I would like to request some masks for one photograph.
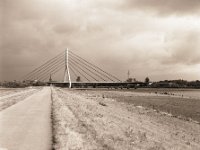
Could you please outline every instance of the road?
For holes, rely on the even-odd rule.
[[[20,102],[0,112],[0,149],[17,150],[47,150],[51,149],[52,145],[51,141],[52,141],[51,117],[51,89],[48,87],[44,87],[43,89]]]

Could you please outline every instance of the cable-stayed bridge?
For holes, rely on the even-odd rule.
[[[67,49],[56,56],[35,69],[26,75],[24,76],[23,80],[38,81],[48,82],[48,84],[53,84],[57,86],[63,86],[71,88],[72,87],[86,87],[91,86],[89,87],[108,86],[127,86],[127,83],[122,82],[122,81],[115,76],[105,71],[99,67],[90,62],[76,54],[70,50]],[[52,81],[52,78],[61,70],[63,70],[64,74],[63,80],[58,82]],[[135,86],[136,83],[135,83],[131,86]]]

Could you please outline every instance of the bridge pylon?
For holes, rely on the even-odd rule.
[[[64,78],[64,83],[70,82],[69,83],[69,88],[71,88],[72,82],[71,84],[71,79],[69,67],[69,51],[68,47],[65,51],[65,65]]]

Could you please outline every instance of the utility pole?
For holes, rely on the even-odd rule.
[[[50,72],[50,76],[49,80],[50,84],[52,81],[52,77]]]
[[[69,52],[68,47],[65,51],[65,68],[64,79],[64,83],[67,83],[67,77],[68,75],[69,87],[70,89],[71,87],[71,80],[69,68],[69,60],[68,62],[69,58],[68,54]]]
[[[128,74],[128,80],[130,77],[130,71],[128,70],[127,76]]]

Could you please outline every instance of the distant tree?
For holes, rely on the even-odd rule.
[[[125,81],[129,83],[136,82],[136,78],[129,78]]]
[[[133,82],[133,79],[132,78],[129,78],[125,81],[129,83]]]
[[[81,77],[79,75],[76,80],[78,82],[82,81],[81,80]]]
[[[149,77],[146,77],[145,79],[145,83],[149,83],[150,81]]]

